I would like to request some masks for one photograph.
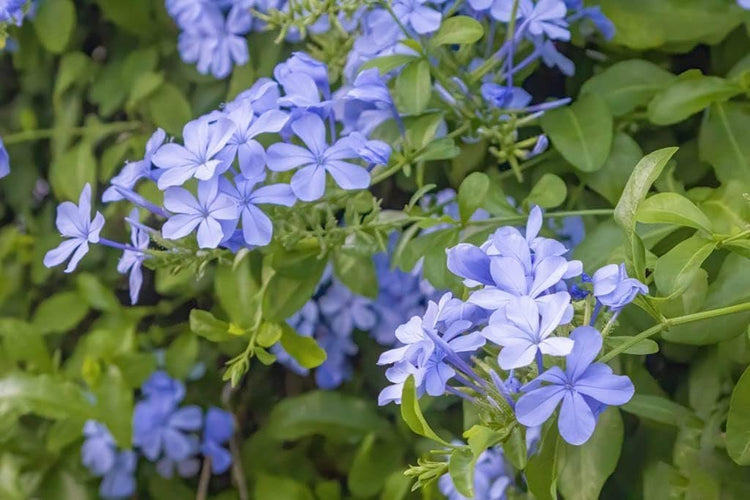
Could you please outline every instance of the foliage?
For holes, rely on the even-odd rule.
[[[750,263],[750,4],[743,0],[650,0],[284,1],[0,0],[0,399],[0,498],[384,498],[745,498],[750,485]]]

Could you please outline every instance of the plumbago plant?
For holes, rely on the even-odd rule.
[[[555,0],[379,1],[131,0],[0,0],[0,277],[0,498],[450,498],[746,498],[750,483],[750,260],[750,58],[750,3],[739,0]]]

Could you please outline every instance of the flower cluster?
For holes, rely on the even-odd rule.
[[[381,355],[378,364],[391,366],[385,375],[392,384],[380,392],[379,403],[399,402],[405,381],[412,375],[419,395],[426,393],[435,396],[451,393],[472,401],[490,397],[492,386],[514,408],[517,420],[527,427],[538,426],[548,419],[562,400],[559,420],[560,433],[567,442],[578,445],[586,441],[593,433],[598,415],[608,406],[625,404],[633,395],[633,385],[627,377],[615,375],[607,365],[594,362],[602,347],[602,335],[595,328],[600,309],[607,307],[610,317],[607,329],[621,309],[639,294],[649,290],[634,278],[628,278],[622,266],[606,266],[595,273],[593,280],[584,276],[584,282],[574,283],[573,279],[582,275],[582,263],[565,258],[568,249],[558,241],[539,235],[543,220],[542,211],[535,207],[530,214],[525,233],[513,227],[501,227],[482,245],[461,244],[448,250],[448,268],[472,290],[464,302],[447,293],[437,302],[430,302],[423,316],[415,316],[395,330],[401,344]],[[483,362],[479,371],[470,358],[479,355],[481,347],[496,354],[489,365]],[[576,310],[590,313],[575,313],[570,290],[576,286],[576,300],[584,302]],[[557,365],[560,358],[565,358],[565,371]],[[587,282],[593,281],[593,294],[589,294]],[[509,374],[504,381],[496,370]],[[590,317],[589,323],[576,326]],[[596,312],[590,315],[592,303]]]
[[[228,470],[232,463],[232,456],[225,446],[233,434],[234,425],[232,414],[215,407],[209,408],[204,415],[200,407],[193,405],[179,406],[185,396],[185,387],[180,381],[170,378],[165,372],[157,371],[141,387],[142,399],[135,405],[133,417],[133,449],[119,450],[107,427],[97,421],[87,421],[82,432],[85,438],[81,451],[82,462],[95,477],[102,477],[99,492],[103,498],[123,498],[132,496],[135,492],[135,473],[139,455],[156,464],[156,471],[165,478],[171,478],[176,472],[182,477],[194,476],[200,468],[199,454],[210,460],[213,474],[221,474]]]
[[[197,65],[197,70],[203,74],[211,73],[215,78],[225,78],[230,74],[234,65],[245,65],[249,60],[248,45],[245,37],[251,30],[254,21],[249,10],[252,2],[247,0],[224,0],[216,1],[194,0],[166,0],[166,9],[181,30],[178,40],[178,50],[183,61]]]
[[[141,281],[141,265],[148,256],[151,239],[180,240],[194,233],[199,248],[223,247],[234,251],[268,245],[272,239],[273,224],[262,205],[293,206],[297,200],[309,202],[319,200],[324,194],[329,176],[342,190],[366,189],[370,183],[369,167],[388,162],[392,150],[385,142],[367,139],[375,119],[379,123],[395,115],[389,92],[376,70],[363,72],[352,85],[331,95],[326,66],[303,53],[296,53],[275,68],[275,80],[263,78],[224,107],[185,124],[182,143],[166,142],[166,134],[158,129],[147,143],[144,159],[126,164],[102,196],[104,202],[126,200],[148,211],[158,220],[166,219],[159,231],[140,222],[135,211],[126,219],[132,229],[132,244],[123,244],[98,237],[105,221],[100,212],[91,220],[91,186],[84,187],[78,206],[66,201],[58,207],[57,228],[67,240],[46,255],[45,265],[56,266],[70,258],[66,272],[73,271],[92,243],[99,243],[125,251],[118,270],[130,273],[131,295],[134,304],[137,300]],[[152,182],[163,192],[163,207],[148,201],[135,191],[139,181]],[[266,150],[256,138],[263,134],[278,138]],[[283,172],[295,170],[291,178]],[[361,120],[369,112],[372,119]]]

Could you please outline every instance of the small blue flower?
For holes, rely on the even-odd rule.
[[[594,290],[594,294],[601,303],[615,312],[619,311],[624,307],[633,301],[637,294],[647,294],[649,290],[647,286],[634,278],[629,278],[624,263],[618,266],[614,264],[610,264],[601,268],[595,272],[592,278]]]
[[[334,282],[318,300],[318,305],[321,313],[330,327],[332,333],[342,338],[349,337],[356,328],[363,331],[369,331],[376,324],[376,316],[372,308],[372,301],[353,293],[344,285],[338,281]]]
[[[133,250],[125,250],[121,258],[118,263],[117,269],[119,273],[124,274],[129,272],[129,286],[131,302],[133,305],[137,303],[140,290],[143,281],[142,262],[149,256],[144,251],[148,248],[150,240],[148,233],[137,224],[139,216],[137,207],[131,211],[130,217],[131,233],[131,242],[134,248],[142,251],[140,253]]]
[[[336,118],[344,124],[343,134],[347,134],[352,131],[357,131],[367,136],[385,121],[393,117],[398,118],[398,114],[387,86],[377,68],[370,68],[359,73],[351,86],[342,88],[335,96],[334,107]]]
[[[540,0],[535,4],[530,0],[521,0],[519,3],[519,9],[523,24],[528,32],[532,36],[539,36],[543,35],[550,39],[557,40],[570,40],[570,34],[566,20],[567,8],[563,0]]]
[[[750,10],[750,0],[737,0],[737,4],[742,8],[748,10]]]
[[[0,179],[6,176],[10,173],[10,169],[9,156],[1,137],[0,138]]]
[[[47,252],[44,258],[44,266],[51,267],[59,265],[70,257],[70,261],[64,272],[69,273],[74,271],[78,263],[89,251],[89,243],[99,243],[99,235],[104,224],[104,216],[97,211],[91,220],[91,186],[87,183],[80,194],[78,206],[71,202],[62,202],[57,209],[56,225],[62,236],[68,238],[57,247]]]
[[[222,474],[232,465],[232,457],[230,452],[223,445],[228,442],[234,431],[234,420],[232,414],[228,412],[215,407],[212,407],[207,410],[204,429],[203,440],[201,446],[201,451],[204,456],[211,459],[212,472],[215,474]]]
[[[492,106],[498,108],[512,110],[519,110],[526,107],[530,103],[532,99],[531,95],[523,89],[519,87],[509,87],[505,85],[500,85],[496,83],[484,83],[481,87],[481,93],[484,99]]]
[[[325,190],[326,172],[330,174],[340,188],[350,190],[367,188],[370,183],[370,176],[366,169],[346,161],[357,157],[357,153],[343,139],[330,146],[325,142],[326,128],[320,117],[311,113],[306,113],[291,124],[291,129],[307,147],[307,149],[293,144],[277,143],[270,146],[267,152],[267,164],[272,171],[285,171],[300,167],[291,180],[291,187],[297,197],[304,201],[314,201],[323,196]]]
[[[352,369],[350,357],[358,352],[358,347],[353,341],[350,335],[346,336],[342,336],[326,327],[320,327],[316,333],[316,339],[319,344],[325,351],[327,356],[325,361],[315,370],[315,379],[317,384],[321,389],[332,390],[336,388],[351,377],[352,373]]]
[[[442,16],[440,12],[432,8],[426,6],[427,0],[396,0],[393,5],[393,10],[396,16],[404,25],[409,26],[419,35],[423,35],[435,32],[440,26]]]
[[[482,331],[482,335],[494,343],[503,347],[498,356],[498,364],[505,371],[529,365],[539,356],[543,354],[555,356],[564,356],[570,353],[574,343],[570,338],[550,336],[557,327],[571,321],[570,296],[566,291],[540,297],[538,302],[526,296],[514,298],[508,304],[502,318],[492,317],[488,326]]]
[[[198,200],[185,188],[171,187],[166,190],[164,196],[164,207],[174,213],[162,226],[162,236],[167,239],[179,239],[185,237],[197,228],[197,241],[200,248],[216,248],[221,242],[224,236],[220,221],[233,220],[238,219],[238,209],[236,203],[226,194],[219,192],[218,179],[214,179],[198,183]]]
[[[226,113],[230,113],[245,101],[249,101],[253,111],[256,115],[260,115],[268,111],[278,109],[278,100],[280,96],[279,84],[266,76],[258,79],[250,88],[242,92],[232,101],[226,104],[224,110]]]
[[[255,185],[263,179],[258,177],[252,179],[248,179],[242,176],[235,176],[233,185],[224,178],[220,179],[220,188],[222,192],[234,201],[239,212],[242,223],[242,235],[246,244],[252,246],[265,246],[272,240],[273,226],[271,220],[257,205],[262,204],[269,204],[287,206],[291,206],[297,201],[291,188],[288,184],[275,184],[260,187],[256,189]],[[229,226],[223,228],[226,235]],[[230,233],[234,231],[232,227]]]
[[[99,477],[104,475],[114,466],[116,459],[116,445],[114,440],[106,426],[93,420],[87,420],[84,425],[83,432],[85,439],[81,449],[82,464],[89,469],[92,475]]]
[[[208,180],[230,168],[230,162],[217,156],[231,138],[235,130],[234,122],[226,118],[222,118],[212,123],[206,118],[202,117],[187,123],[183,129],[184,146],[173,143],[168,143],[160,147],[152,156],[152,160],[155,165],[164,170],[158,180],[158,187],[162,190],[172,186],[182,185],[189,179],[194,177],[200,180]]]
[[[571,60],[557,50],[557,48],[553,42],[542,37],[535,37],[533,40],[539,51],[545,65],[551,68],[558,68],[565,76],[573,76],[575,73],[575,66],[572,60]]]
[[[571,338],[574,342],[573,349],[567,358],[565,371],[555,365],[522,388],[525,394],[518,399],[515,409],[518,421],[528,427],[540,425],[548,419],[562,400],[558,424],[561,436],[570,444],[580,445],[586,442],[594,432],[598,415],[608,406],[626,404],[634,395],[634,386],[627,376],[614,375],[611,368],[605,364],[593,362],[602,347],[602,338],[598,331],[591,327],[583,326],[573,331]]]
[[[133,445],[139,447],[144,456],[153,462],[159,459],[162,455],[175,462],[181,462],[188,459],[198,451],[193,436],[187,433],[197,431],[201,428],[202,418],[202,413],[200,408],[196,406],[186,406],[177,408],[175,403],[169,399],[158,397],[150,397],[139,402],[135,405],[133,417]]]
[[[125,450],[117,453],[114,464],[104,476],[99,488],[99,494],[106,499],[114,499],[129,498],[135,494],[136,488],[135,472],[137,464],[137,455],[131,450]]]
[[[24,15],[23,9],[26,2],[26,0],[3,0],[0,4],[0,23],[4,23],[9,21],[19,26],[21,25]]]
[[[165,372],[160,370],[155,372],[141,385],[141,393],[148,398],[160,398],[170,401],[176,405],[182,401],[185,395],[185,388],[182,382],[172,378]]]
[[[256,177],[264,173],[265,159],[265,152],[260,143],[255,140],[256,136],[265,133],[275,133],[281,131],[288,119],[288,114],[278,110],[269,110],[256,118],[250,99],[242,100],[228,112],[227,116],[235,125],[234,133],[228,141],[221,155],[232,159],[237,157],[241,173],[247,178]]]
[[[326,64],[315,59],[306,53],[297,51],[292,54],[287,60],[277,65],[274,70],[274,76],[278,82],[286,82],[290,78],[295,78],[302,74],[309,76],[321,91],[326,99],[330,98],[330,86],[328,74],[328,69]]]
[[[417,394],[420,398],[424,391],[424,386],[423,382],[424,370],[418,368],[408,361],[399,361],[385,371],[386,379],[393,384],[387,386],[379,392],[378,401],[378,406],[384,406],[391,402],[401,404],[403,389],[405,383],[409,376],[413,376],[417,390]]]
[[[129,190],[133,189],[139,179],[146,179],[157,180],[161,171],[156,171],[152,169],[152,156],[162,145],[166,138],[166,134],[163,130],[159,128],[154,133],[148,141],[146,147],[144,158],[138,161],[126,163],[119,174],[114,177],[110,181],[112,185],[102,194],[102,201],[106,203],[125,199],[122,195],[116,188],[116,186]]]

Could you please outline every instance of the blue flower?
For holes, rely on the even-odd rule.
[[[580,445],[586,442],[593,434],[598,416],[607,406],[626,404],[634,394],[633,384],[627,376],[614,375],[611,368],[605,364],[593,362],[602,347],[602,337],[593,327],[583,326],[573,331],[571,338],[574,342],[573,350],[567,357],[565,371],[556,366],[551,368],[526,385],[521,389],[525,394],[518,399],[515,409],[518,421],[527,427],[540,425],[548,419],[562,400],[558,423],[561,436],[570,444]]]
[[[403,24],[412,27],[417,34],[422,35],[428,34],[436,31],[440,26],[442,16],[439,11],[426,6],[427,0],[396,0],[393,5],[393,10],[396,16]]]
[[[202,413],[200,408],[196,406],[186,406],[178,408],[173,400],[156,396],[145,399],[135,405],[133,417],[133,442],[150,461],[157,461],[162,455],[175,462],[180,462],[188,459],[198,451],[193,436],[187,433],[197,431],[201,428],[202,418]]]
[[[414,377],[418,398],[424,393],[424,386],[423,382],[424,370],[418,368],[408,361],[399,361],[385,371],[385,375],[387,380],[393,384],[382,389],[378,396],[378,405],[383,406],[391,402],[400,404],[402,399],[403,387],[409,376]]]
[[[222,118],[212,123],[206,118],[202,117],[187,123],[183,129],[184,146],[173,143],[164,144],[152,156],[153,163],[164,171],[158,179],[158,187],[163,190],[169,187],[181,185],[189,179],[194,177],[200,180],[208,180],[230,168],[230,162],[216,156],[231,138],[235,130],[234,122],[226,118]]]
[[[162,235],[167,239],[179,239],[185,237],[197,228],[197,241],[200,248],[216,248],[222,240],[224,235],[220,221],[235,220],[239,217],[236,203],[226,194],[219,192],[218,179],[214,179],[198,183],[198,200],[185,188],[171,187],[166,190],[164,196],[164,207],[174,213],[164,224],[162,228]]]
[[[750,0],[737,0],[737,4],[742,8],[748,10],[750,10]]]
[[[326,128],[321,118],[314,114],[307,113],[293,122],[291,128],[307,147],[307,149],[293,144],[277,143],[270,146],[267,152],[267,163],[270,170],[283,171],[301,167],[292,177],[291,186],[296,196],[303,201],[314,201],[323,196],[325,190],[326,172],[330,174],[339,187],[349,190],[367,188],[370,183],[370,175],[365,168],[346,161],[357,157],[357,153],[349,147],[348,142],[343,139],[330,146],[325,142]]]
[[[614,264],[610,264],[603,267],[596,271],[592,277],[595,297],[603,304],[608,307],[613,311],[617,312],[627,305],[632,302],[637,294],[647,294],[649,290],[647,286],[634,278],[629,278],[624,263],[618,266]]]
[[[570,338],[550,336],[557,327],[570,321],[572,317],[570,306],[570,297],[567,291],[541,297],[538,302],[524,295],[511,300],[506,307],[503,318],[496,318],[497,313],[490,318],[490,324],[482,331],[482,335],[494,343],[503,347],[498,356],[498,364],[505,371],[529,365],[539,356],[543,354],[555,356],[564,356],[570,353],[574,343]]]
[[[228,442],[234,431],[234,423],[232,414],[228,412],[215,407],[212,407],[207,410],[204,429],[203,440],[201,446],[201,451],[204,456],[211,459],[212,472],[215,474],[222,474],[232,465],[232,457],[230,452],[223,445]]]
[[[102,194],[102,201],[106,203],[125,199],[122,195],[116,188],[116,186],[129,190],[133,189],[138,180],[145,178],[153,180],[157,180],[161,171],[154,171],[152,168],[152,156],[162,145],[166,138],[166,134],[163,130],[159,128],[154,133],[148,141],[146,147],[144,158],[138,161],[126,163],[119,174],[114,177],[110,181],[112,185]]]
[[[159,475],[167,479],[171,479],[177,473],[180,477],[187,478],[194,476],[198,473],[201,464],[199,459],[195,456],[200,449],[198,437],[192,435],[187,436],[190,443],[190,457],[184,460],[177,462],[165,456],[160,459],[156,465],[156,469]]]
[[[142,262],[149,256],[143,252],[139,252],[132,250],[125,250],[118,263],[117,269],[119,273],[124,274],[130,271],[129,280],[129,286],[131,302],[134,306],[137,302],[140,290],[143,281]],[[137,207],[131,211],[130,217],[131,233],[131,241],[134,248],[144,251],[148,248],[150,240],[148,233],[138,225],[138,220],[139,216]]]
[[[256,118],[250,99],[242,100],[228,112],[227,116],[235,125],[234,133],[228,141],[221,155],[233,158],[237,157],[241,173],[247,178],[256,177],[264,173],[265,159],[265,152],[262,146],[253,138],[263,133],[277,133],[284,127],[288,119],[288,114],[278,110],[269,110]]]
[[[535,4],[530,0],[521,0],[519,3],[519,9],[521,17],[523,21],[523,25],[531,36],[538,36],[543,35],[550,39],[557,40],[570,40],[570,33],[568,29],[568,23],[565,18],[567,14],[567,8],[563,0],[540,0]]]
[[[495,448],[489,448],[480,455],[474,468],[474,498],[484,500],[506,500],[505,491],[512,481],[508,476],[501,449]],[[449,473],[447,473],[440,477],[438,484],[440,491],[450,500],[469,500],[456,490]]]
[[[179,381],[170,377],[166,372],[160,370],[154,372],[143,384],[141,388],[141,393],[148,398],[158,398],[170,401],[175,405],[180,403],[183,399],[185,395],[185,386]]]
[[[114,466],[116,459],[116,445],[114,440],[106,426],[93,420],[87,420],[84,425],[83,432],[85,439],[81,449],[82,464],[89,469],[92,475],[99,477],[104,475]]]
[[[4,23],[9,21],[19,26],[21,25],[24,15],[23,8],[27,0],[4,0],[0,5],[0,23]]]
[[[183,30],[178,39],[178,47],[182,60],[189,63],[197,63],[197,70],[203,74],[211,73],[215,78],[225,78],[231,73],[233,65],[245,65],[249,59],[249,54],[246,40],[244,36],[249,32],[252,26],[252,17],[248,9],[237,7],[231,9],[226,18],[218,8],[206,2],[197,18],[189,24],[183,26]]]
[[[534,42],[540,52],[540,54],[545,65],[551,68],[557,67],[561,72],[567,76],[573,76],[575,72],[575,66],[572,60],[571,60],[557,50],[556,46],[552,41],[544,39],[543,37],[534,38]]]
[[[220,190],[235,202],[242,222],[242,233],[245,244],[253,246],[265,246],[272,240],[273,226],[271,220],[257,205],[262,204],[267,204],[291,206],[297,201],[291,188],[288,184],[276,184],[255,188],[256,184],[263,179],[259,177],[248,179],[242,176],[235,176],[233,185],[224,178],[220,179]],[[225,235],[230,228],[224,227]],[[235,230],[232,226],[230,233]]]
[[[295,79],[301,74],[309,76],[321,91],[326,99],[330,98],[330,86],[328,74],[328,69],[326,64],[315,59],[306,53],[297,51],[292,54],[286,61],[277,65],[274,70],[274,76],[278,82],[286,82],[290,78]]]
[[[125,450],[117,453],[114,464],[104,476],[99,488],[99,494],[106,499],[111,499],[128,498],[134,495],[136,490],[135,470],[137,463],[137,455],[131,450]]]
[[[338,120],[344,123],[343,133],[347,134],[354,130],[367,136],[387,119],[398,116],[387,85],[376,68],[370,68],[359,73],[351,86],[342,88],[335,96],[334,105],[334,111]]]
[[[358,349],[357,345],[352,340],[350,335],[342,336],[328,328],[322,326],[316,333],[316,339],[321,347],[325,350],[327,356],[325,361],[315,370],[315,377],[317,385],[322,389],[331,390],[336,388],[351,377],[352,371],[351,363],[349,357],[357,353]]]
[[[69,273],[74,270],[79,262],[89,250],[89,243],[99,243],[99,235],[105,222],[102,214],[97,211],[92,221],[90,217],[91,211],[91,186],[87,183],[80,194],[78,206],[71,202],[62,202],[57,209],[56,225],[62,236],[68,238],[57,247],[47,252],[44,258],[44,266],[51,267],[59,265],[70,257],[70,261],[64,272]]]
[[[9,156],[1,137],[0,138],[0,179],[6,176],[10,173],[10,169]]]
[[[238,107],[245,101],[249,101],[253,111],[257,116],[271,110],[278,109],[278,100],[280,96],[279,84],[269,78],[264,77],[259,79],[248,89],[242,92],[232,101],[226,104],[224,109],[228,114]]]
[[[530,94],[520,87],[509,87],[505,85],[500,85],[496,83],[484,83],[481,87],[481,93],[484,99],[492,106],[497,108],[513,110],[519,110],[526,107],[530,103],[532,98]]]
[[[364,331],[371,329],[376,324],[376,316],[372,308],[372,301],[353,293],[344,285],[338,281],[334,282],[318,300],[318,305],[321,313],[330,327],[332,333],[342,338],[350,336],[355,328]]]

